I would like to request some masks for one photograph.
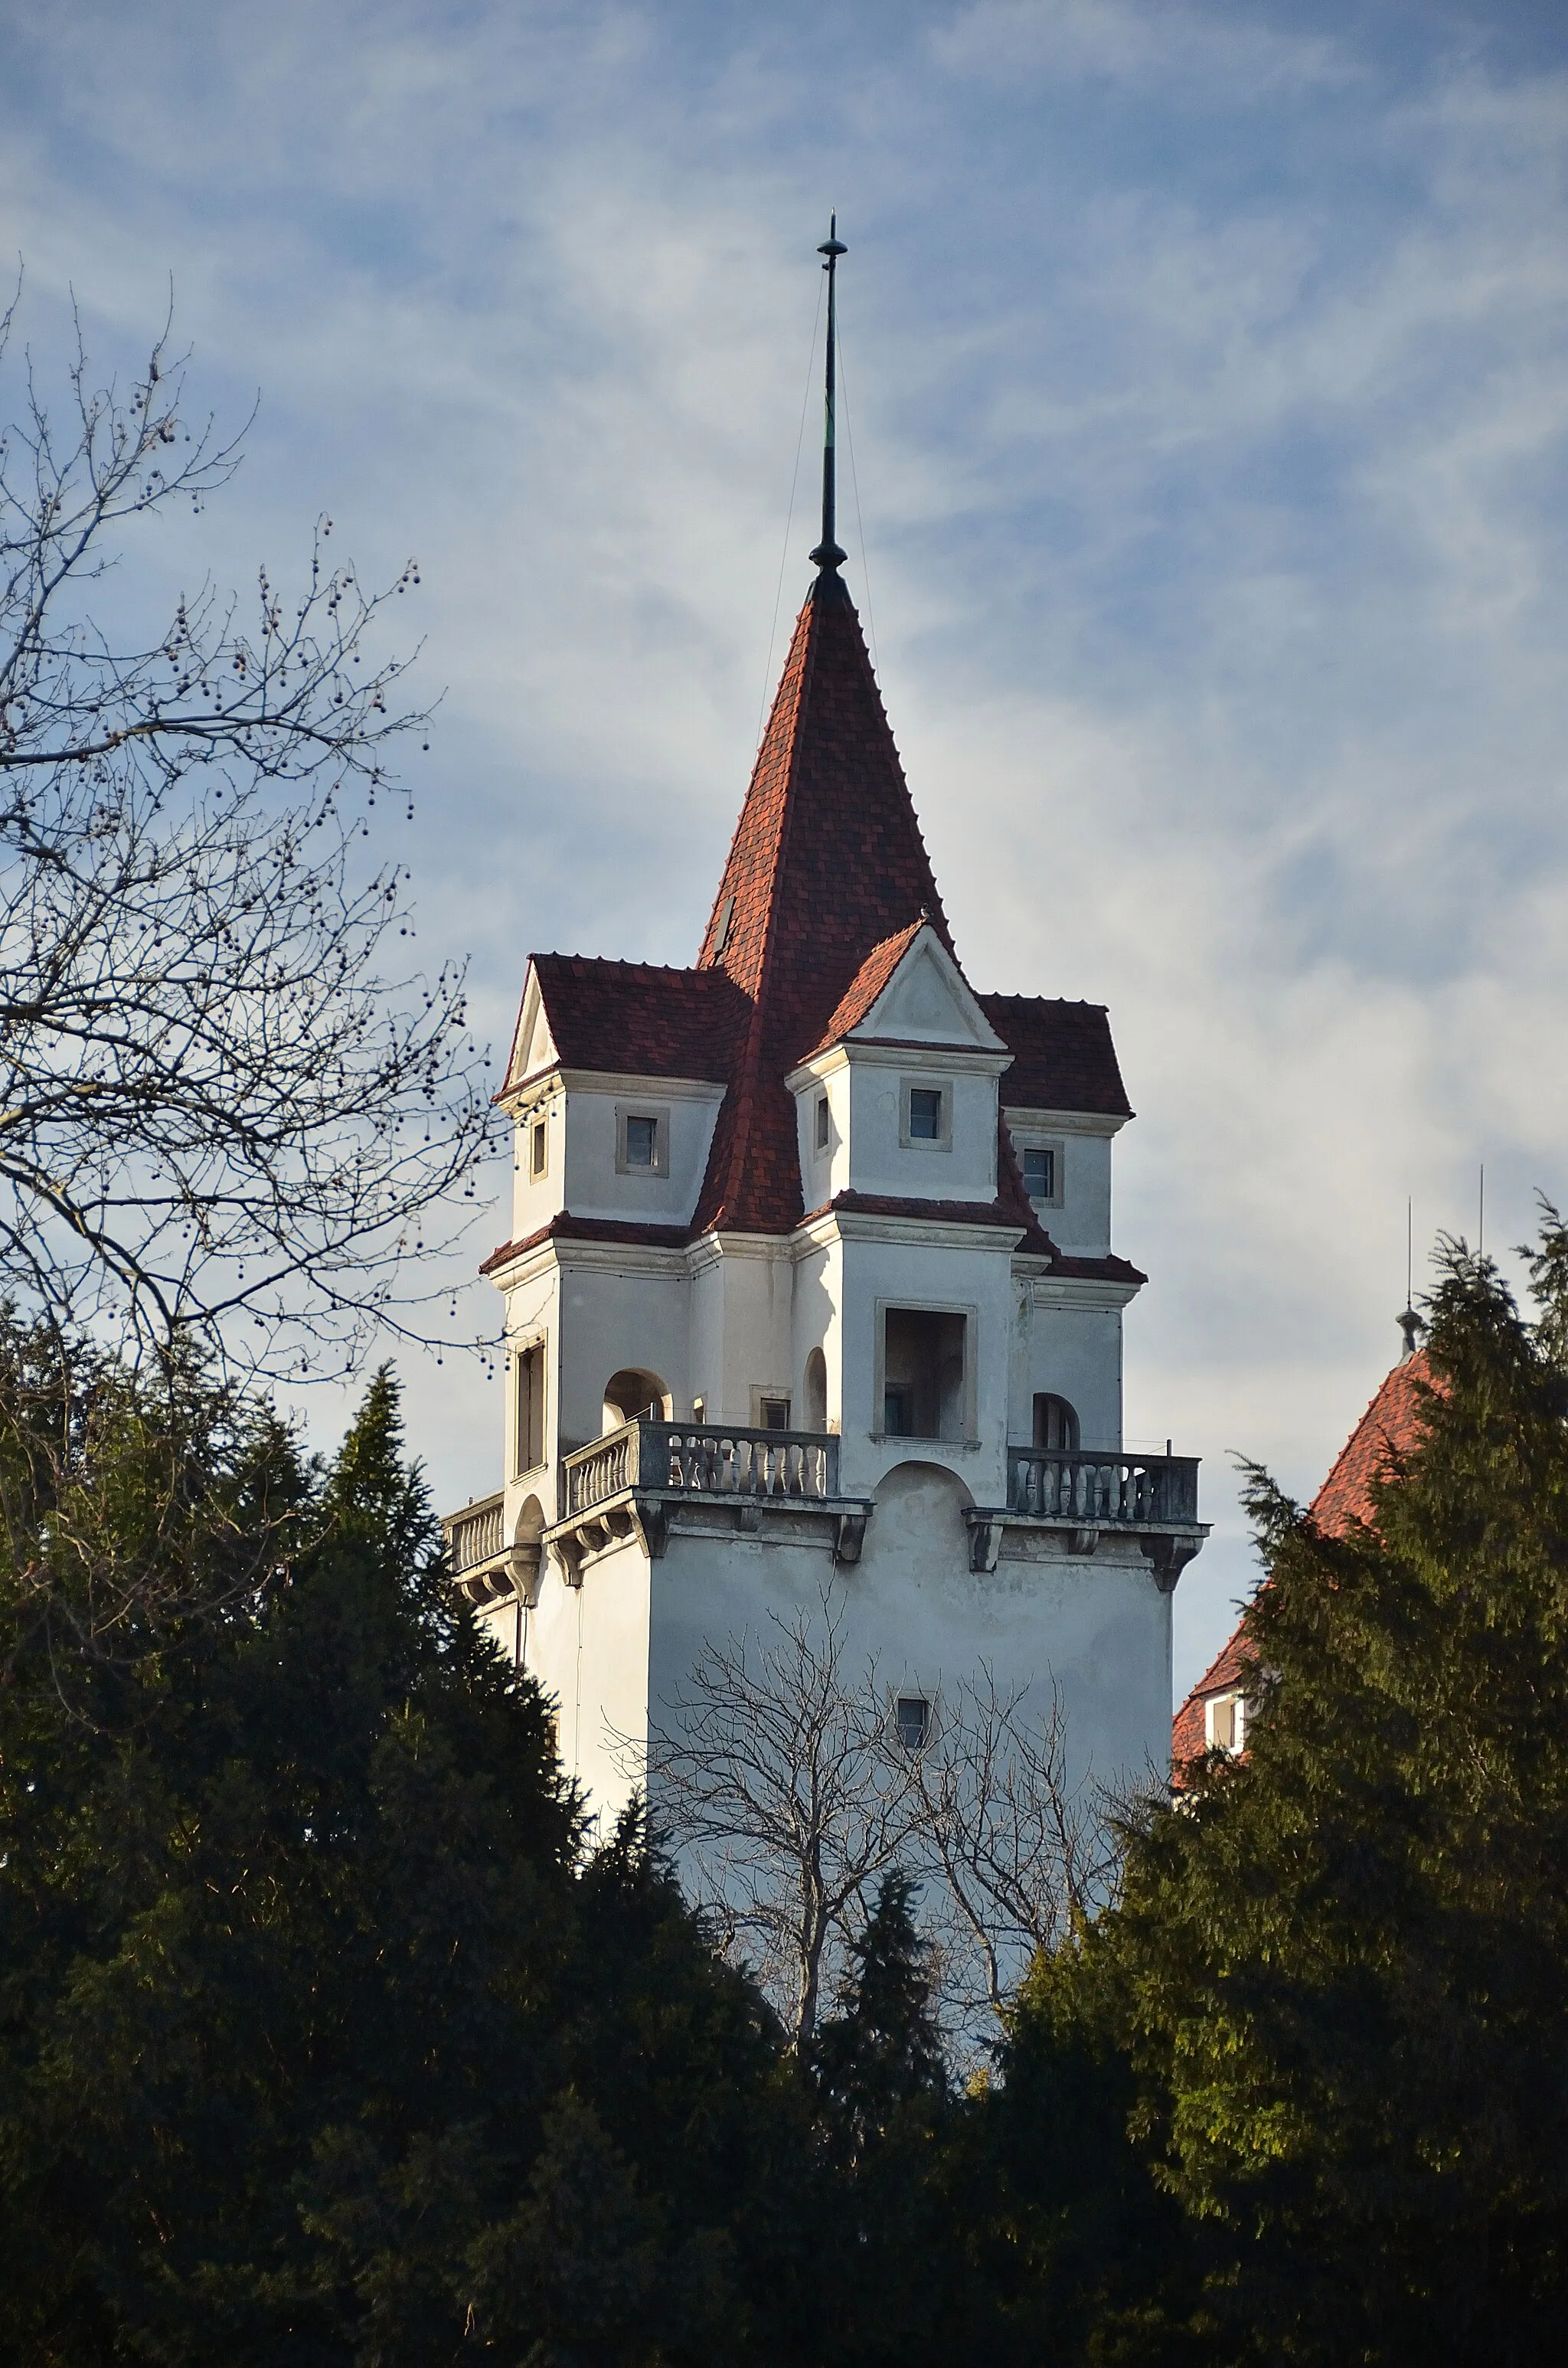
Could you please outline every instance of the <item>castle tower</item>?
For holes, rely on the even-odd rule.
[[[1057,1693],[1074,1765],[1106,1779],[1164,1760],[1170,1730],[1170,1589],[1201,1542],[1195,1460],[1121,1452],[1121,1312],[1146,1279],[1110,1247],[1112,1139],[1131,1116],[1103,1008],[973,990],[951,938],[833,534],[832,276],[823,541],[696,965],[684,971],[543,953],[530,958],[503,1094],[517,1143],[511,1238],[485,1262],[506,1306],[505,1487],[447,1522],[452,1572],[508,1649],[557,1697],[563,1762],[611,1814],[636,1781],[636,1750],[704,1648],[842,1590],[850,1646],[874,1658],[903,1718],[978,1664]]]

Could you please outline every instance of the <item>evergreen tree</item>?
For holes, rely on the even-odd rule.
[[[487,1644],[445,1583],[424,1484],[403,1460],[395,1386],[379,1374],[336,1460],[317,1473],[276,1422],[187,1380],[177,1406],[115,1370],[9,1334],[0,1340],[0,1497],[7,1524],[0,1605],[0,2357],[33,2363],[422,2363],[472,2355],[535,2362],[727,2363],[747,2340],[771,2194],[792,2194],[803,2135],[761,2002],[714,1954],[635,1824],[585,1866],[578,1806],[555,1767],[547,1704]],[[767,2316],[746,2357],[780,2356]]]
[[[1035,1985],[1020,2016],[1012,2065],[1024,2078],[1032,2055],[1061,2066],[1062,2000],[1128,2089],[1117,2113],[1140,2147],[1150,2188],[1180,2204],[1196,2299],[1144,2275],[1145,2358],[1182,2357],[1195,2340],[1210,2360],[1523,2363],[1554,2355],[1568,2294],[1568,1235],[1550,1211],[1533,1269],[1540,1321],[1526,1323],[1492,1266],[1453,1250],[1433,1303],[1421,1444],[1384,1474],[1370,1522],[1331,1536],[1255,1473],[1251,1493],[1267,1575],[1246,1620],[1256,1674],[1244,1759],[1210,1759],[1177,1804],[1152,1812],[1129,1836],[1122,1899]],[[1119,2135],[1094,2167],[1101,2203],[1132,2175]],[[1125,2298],[1103,2313],[1087,2356],[1108,2337]]]

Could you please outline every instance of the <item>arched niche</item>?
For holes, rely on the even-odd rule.
[[[663,1421],[671,1419],[672,1399],[661,1377],[646,1369],[620,1369],[604,1384],[602,1429],[608,1433],[642,1416]]]
[[[1076,1452],[1080,1443],[1080,1428],[1076,1411],[1066,1399],[1053,1393],[1037,1393],[1033,1399],[1033,1446],[1040,1451],[1069,1453]]]
[[[805,1360],[803,1401],[804,1429],[824,1433],[828,1427],[827,1396],[827,1372],[824,1352],[819,1346],[810,1351]]]
[[[921,1460],[902,1461],[882,1477],[875,1491],[876,1512],[868,1525],[862,1560],[869,1571],[882,1566],[904,1577],[938,1579],[959,1575],[968,1567],[968,1535],[962,1514],[975,1500],[961,1478],[947,1468]]]

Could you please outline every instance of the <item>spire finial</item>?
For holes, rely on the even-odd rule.
[[[835,268],[837,257],[848,250],[836,237],[836,212],[830,214],[829,238],[816,250],[826,258],[823,267],[828,275],[822,533],[820,544],[809,554],[815,564],[826,574],[835,572],[847,556],[835,541]]]

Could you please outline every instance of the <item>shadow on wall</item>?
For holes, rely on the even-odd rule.
[[[975,1501],[962,1480],[949,1470],[923,1462],[902,1462],[884,1476],[875,1492],[876,1513],[868,1529],[865,1559],[869,1565],[885,1564],[902,1574],[939,1577],[968,1572],[968,1539],[961,1512]]]

